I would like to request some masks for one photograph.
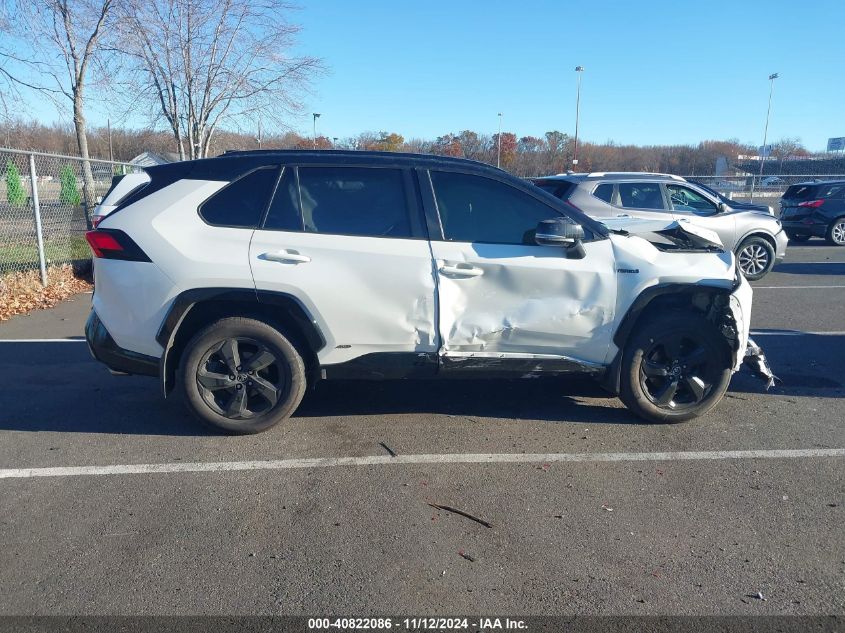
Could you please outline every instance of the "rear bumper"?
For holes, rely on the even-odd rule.
[[[106,329],[94,310],[92,310],[86,323],[85,328],[86,339],[90,352],[95,359],[103,363],[110,369],[117,372],[140,375],[159,376],[159,359],[154,357],[127,350],[119,347]]]
[[[819,237],[824,237],[827,229],[827,224],[818,223],[808,224],[801,221],[796,222],[782,221],[782,225],[784,230],[794,234],[807,235]]]

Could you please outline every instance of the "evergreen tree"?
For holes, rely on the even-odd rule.
[[[27,196],[21,182],[20,172],[15,164],[10,159],[7,163],[6,177],[7,197],[8,203],[13,206],[23,206],[27,200]]]
[[[78,188],[76,175],[73,169],[70,165],[65,165],[60,172],[60,180],[61,184],[60,195],[60,203],[77,206],[81,203],[81,197]]]

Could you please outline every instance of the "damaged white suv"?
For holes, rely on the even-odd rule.
[[[677,422],[703,414],[721,400],[731,376],[747,356],[752,290],[735,268],[733,253],[679,225],[645,237],[609,229],[537,187],[490,166],[461,159],[391,153],[326,151],[231,152],[216,158],[147,168],[148,182],[132,192],[86,236],[94,253],[96,290],[85,334],[93,354],[115,372],[157,376],[166,395],[177,384],[191,410],[203,421],[237,434],[263,431],[294,413],[309,383],[326,378],[375,379],[587,373],[596,377],[637,415],[652,421]],[[751,346],[758,371],[766,374],[765,362]]]

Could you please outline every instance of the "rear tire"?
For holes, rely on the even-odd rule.
[[[631,336],[624,349],[621,368],[620,400],[634,413],[647,421],[661,423],[678,423],[704,415],[721,400],[728,386],[732,373],[729,351],[725,340],[712,323],[699,314],[691,312],[671,312],[658,316],[646,316],[638,322],[638,330]]]
[[[829,226],[826,233],[826,239],[829,244],[840,246],[845,246],[845,217],[841,217],[834,220]]]
[[[306,387],[305,367],[302,357],[292,343],[281,332],[264,322],[244,317],[228,317],[213,323],[196,334],[186,346],[179,369],[179,384],[188,409],[202,422],[233,434],[254,434],[268,429],[291,416],[302,400]]]
[[[764,238],[752,236],[743,241],[736,252],[738,266],[747,280],[752,281],[759,280],[771,271],[775,262],[775,250],[771,243]]]

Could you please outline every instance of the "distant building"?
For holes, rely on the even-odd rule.
[[[130,163],[139,167],[148,167],[170,163],[179,161],[179,154],[171,152],[158,153],[150,151],[145,151],[132,159]]]

